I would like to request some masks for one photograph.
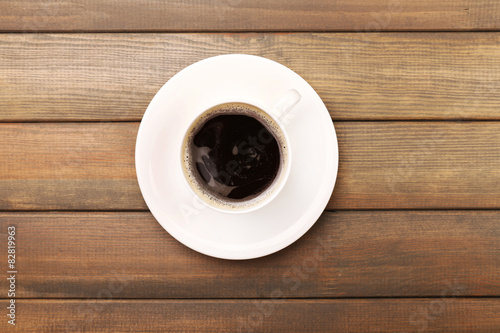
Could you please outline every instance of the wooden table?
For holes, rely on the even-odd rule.
[[[377,0],[183,1],[125,0],[41,1],[0,1],[0,188],[0,219],[2,238],[2,331],[15,330],[7,322],[7,227],[16,226],[16,330],[21,331],[74,331],[97,332],[125,331],[260,332],[424,332],[500,332],[500,54],[500,0]],[[134,169],[134,148],[139,122],[150,100],[162,85],[179,70],[202,58],[227,53],[247,53],[267,57],[288,66],[307,80],[325,101],[335,125],[339,141],[340,163],[336,188],[324,214],[311,230],[297,242],[276,254],[249,261],[225,261],[201,255],[176,242],[152,217],[140,193]]]

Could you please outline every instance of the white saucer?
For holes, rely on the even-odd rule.
[[[249,259],[264,256],[280,250],[297,240],[313,225],[325,208],[333,191],[338,169],[338,150],[336,134],[329,114],[322,100],[308,83],[293,71],[282,65],[268,59],[250,55],[234,54],[213,57],[198,62],[182,70],[168,81],[155,96],[146,111],[139,129],[136,146],[136,168],[139,184],[146,203],[158,222],[176,239],[192,249],[210,256],[227,259]],[[180,147],[187,127],[196,113],[223,100],[256,100],[264,107],[271,107],[279,97],[291,89],[296,89],[303,97],[293,110],[298,116],[286,127],[293,152],[293,160],[288,180],[283,189],[273,201],[256,211],[240,214],[223,213],[205,206],[195,197],[185,183],[180,164]]]

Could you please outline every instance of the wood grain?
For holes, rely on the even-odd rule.
[[[88,0],[76,2],[24,0],[20,2],[0,2],[0,30],[5,31],[164,31],[286,31],[381,31],[404,30],[460,30],[496,29],[500,27],[500,6],[497,0],[443,0],[439,1],[427,0],[416,1],[406,0],[382,0],[360,1],[340,0],[336,1],[318,0],[305,1],[293,0],[268,1],[264,0],[223,0],[211,1],[207,0],[187,1],[174,0],[166,1],[144,0],[140,1]]]
[[[461,208],[500,208],[500,123],[496,122],[481,123],[475,122],[350,122],[335,124],[338,133],[340,158],[338,178],[333,195],[328,205],[329,209],[393,209],[408,208],[425,209],[446,208],[454,209]]]
[[[89,210],[98,209],[146,209],[139,189],[135,172],[134,151],[138,125],[126,123],[68,123],[62,124],[40,123],[0,125],[0,162],[0,209],[9,210],[40,209],[44,210],[63,209],[76,210],[85,209]]]
[[[339,141],[340,162],[337,183],[327,209],[499,209],[500,202],[500,122],[339,122],[335,124]],[[138,186],[135,172],[134,153],[138,123],[26,123],[22,124],[0,124],[0,194],[0,210],[147,210]]]
[[[324,101],[334,120],[473,119],[500,119],[500,35],[495,33],[410,33],[373,34],[359,33],[341,34],[310,33],[288,34],[260,33],[226,33],[222,34],[0,34],[0,121],[103,121],[108,120],[139,121],[153,96],[163,84],[182,68],[207,57],[229,53],[246,53],[267,57],[288,66],[308,81]],[[477,6],[479,0],[470,3]],[[440,5],[443,1],[431,2]]]
[[[305,236],[287,248],[270,256],[247,261],[231,261],[212,258],[193,251],[172,238],[157,222],[149,212],[116,212],[0,213],[0,224],[3,234],[9,225],[16,227],[18,258],[17,268],[20,281],[16,294],[17,298],[95,298],[105,294],[117,298],[273,298],[276,293],[284,297],[316,297],[471,296],[500,296],[500,211],[341,211],[325,213]],[[5,260],[0,267],[8,271]],[[7,295],[7,291],[2,289],[2,295]]]
[[[58,331],[73,332],[203,332],[274,332],[278,333],[299,332],[391,332],[395,333],[412,332],[495,332],[500,330],[500,302],[493,299],[391,299],[369,300],[309,300],[305,301],[287,300],[264,301],[246,300],[140,300],[100,301],[52,300],[18,300],[19,316],[16,328],[26,332],[51,332]],[[7,304],[2,300],[2,307]]]

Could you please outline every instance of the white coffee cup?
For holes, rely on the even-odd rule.
[[[254,211],[268,204],[281,192],[289,177],[292,161],[292,148],[287,132],[287,126],[294,118],[293,108],[301,101],[301,94],[296,89],[291,89],[281,96],[277,96],[275,104],[267,107],[255,100],[232,99],[227,98],[202,109],[195,113],[188,126],[185,130],[185,135],[180,148],[180,161],[183,179],[185,184],[195,197],[199,198],[203,204],[212,209],[226,213],[239,214]],[[224,107],[229,105],[246,108],[255,112],[253,118],[258,120],[272,133],[280,147],[280,167],[276,176],[270,185],[261,192],[249,199],[233,200],[215,195],[208,190],[196,169],[188,148],[196,130],[200,128],[205,122],[214,117],[223,113]],[[220,170],[221,174],[226,171]]]

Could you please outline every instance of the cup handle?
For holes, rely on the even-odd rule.
[[[289,124],[296,116],[291,111],[297,104],[302,98],[299,92],[295,89],[291,89],[284,94],[274,105],[272,108],[272,113],[285,125]]]

